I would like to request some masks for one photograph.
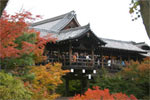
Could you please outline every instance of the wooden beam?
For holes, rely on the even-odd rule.
[[[103,49],[101,52],[101,56],[102,68],[104,68],[104,64],[103,53]]]
[[[81,87],[81,94],[85,93],[84,92],[84,82],[83,77],[80,81]]]
[[[68,96],[69,96],[69,79],[66,78],[65,81],[65,95]]]
[[[113,63],[112,54],[114,53],[110,52],[110,57],[109,55],[111,62],[110,67],[113,68],[112,61]]]
[[[60,63],[61,59],[60,61],[61,57],[60,48],[58,46],[58,60]]]
[[[69,62],[71,66],[72,63],[72,43],[70,41],[69,46]]]
[[[94,48],[93,46],[91,51],[92,59],[92,65],[94,66],[95,65],[94,56]]]
[[[122,63],[122,55],[120,55],[120,63]]]
[[[128,53],[128,64],[130,61],[130,55]]]
[[[137,54],[136,57],[136,61],[139,61],[139,58]]]
[[[91,87],[90,86],[89,80],[85,79],[88,81],[86,81],[87,85],[86,89],[87,88]]]
[[[84,93],[89,84],[86,83],[88,82],[87,78],[82,76],[81,81],[80,79],[81,85],[81,94],[85,94]]]

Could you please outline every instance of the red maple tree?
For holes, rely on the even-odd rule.
[[[93,89],[89,89],[83,94],[85,95],[79,95],[79,94],[70,99],[71,100],[137,100],[137,99],[134,95],[130,95],[130,97],[125,94],[121,93],[110,94],[109,91],[109,89],[106,89],[102,90],[98,88],[100,87],[97,86],[92,88],[94,89],[92,90]]]
[[[57,39],[51,38],[41,38],[40,36],[40,32],[38,32],[32,29],[29,29],[29,25],[31,24],[27,23],[27,21],[35,20],[35,19],[40,17],[41,16],[37,16],[33,18],[31,13],[26,11],[24,11],[21,13],[16,13],[15,15],[11,15],[7,14],[4,10],[4,12],[0,19],[0,57],[1,59],[5,58],[9,58],[14,57],[12,58],[19,57],[23,53],[28,53],[32,52],[36,55],[37,59],[37,61],[40,61],[45,58],[43,55],[44,50],[46,42],[53,41],[53,42]],[[35,33],[36,35],[36,40],[38,40],[34,44],[23,41],[22,44],[22,49],[17,49],[18,44],[14,43],[15,39],[23,35],[25,33],[30,34]]]

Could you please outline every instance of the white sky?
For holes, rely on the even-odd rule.
[[[129,13],[129,8],[131,0],[9,0],[8,6],[6,7],[6,11],[11,14],[16,13],[14,12],[19,12],[21,8],[31,12],[32,14],[41,15],[43,16],[43,19],[54,17],[71,11],[73,10],[76,12],[78,21],[81,25],[85,25],[89,23],[93,32],[98,36],[104,38],[114,39],[119,40],[130,41],[141,42],[145,42],[150,45],[150,41],[145,30],[143,23],[141,18],[135,21],[131,21],[132,19],[131,15]]]

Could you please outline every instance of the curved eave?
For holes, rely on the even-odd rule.
[[[87,24],[88,28],[80,34],[74,37],[70,37],[70,38],[63,40],[58,41],[60,40],[56,41],[58,42],[69,41],[75,41],[76,39],[80,39],[87,35],[89,31],[90,32],[91,32],[94,37],[98,43],[99,41],[100,43],[100,45],[105,45],[106,43],[98,38],[91,30],[89,26]]]
[[[123,51],[135,52],[140,53],[146,53],[144,54],[148,53],[145,51],[141,51],[131,50],[123,49],[115,48],[107,47],[103,47],[101,48],[107,49],[111,49]]]
[[[71,37],[67,39],[61,40],[60,41],[58,40],[57,42],[69,41],[73,41],[77,39],[79,39],[85,36],[86,34],[89,30],[86,30],[81,33],[81,34],[74,37]]]
[[[92,30],[90,28],[90,31],[96,38],[101,44],[102,45],[108,44],[102,40],[97,36],[96,36]]]

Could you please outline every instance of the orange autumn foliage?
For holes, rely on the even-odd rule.
[[[43,55],[44,50],[46,42],[53,41],[53,42],[57,39],[51,38],[42,38],[40,37],[40,33],[32,29],[29,29],[29,23],[26,23],[30,21],[35,20],[35,19],[41,17],[39,16],[35,16],[37,17],[33,18],[31,13],[26,11],[24,11],[21,13],[16,13],[15,15],[11,15],[7,14],[4,10],[4,12],[0,19],[0,57],[1,59],[6,58],[12,58],[19,57],[23,54],[21,53],[26,53],[26,54],[34,52],[33,53],[35,54],[36,58],[36,62],[42,61],[45,57]],[[23,35],[24,33],[29,34],[36,34],[36,43],[33,44],[28,42],[23,41],[22,44],[22,49],[19,49],[15,48],[19,45],[14,42],[16,39],[17,38]]]
[[[31,73],[34,73],[35,75],[35,77],[31,84],[32,88],[30,88],[31,90],[34,94],[33,98],[36,100],[37,98],[41,98],[41,100],[45,98],[52,100],[53,99],[59,96],[59,95],[54,92],[57,86],[62,83],[61,77],[70,71],[66,70],[62,70],[61,68],[61,64],[57,63],[56,63],[53,65],[49,63],[49,64],[38,66],[32,66]],[[26,86],[30,84],[26,83],[25,83]]]
[[[149,78],[150,66],[150,58],[148,57],[146,58],[145,58],[143,62],[139,63],[138,61],[134,62],[135,61],[129,61],[131,62],[127,64],[127,67],[122,70],[120,74],[124,76],[125,78],[132,79],[136,80],[147,79]]]
[[[100,87],[97,86],[92,88],[94,89],[92,90],[93,89],[89,89],[83,94],[85,95],[79,95],[79,94],[70,99],[71,100],[137,100],[137,98],[135,96],[131,95],[130,96],[130,97],[125,94],[121,93],[110,94],[109,91],[109,89],[106,89],[102,90],[98,88]]]

